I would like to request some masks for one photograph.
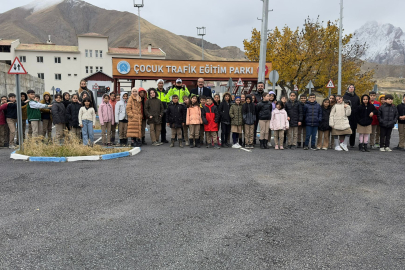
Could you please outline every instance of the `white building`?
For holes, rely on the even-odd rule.
[[[63,92],[75,93],[79,88],[80,80],[96,72],[101,71],[107,75],[112,77],[112,58],[139,58],[139,48],[124,47],[112,48],[108,46],[108,37],[94,33],[88,33],[78,36],[78,46],[66,46],[53,44],[50,39],[45,43],[25,44],[21,44],[19,40],[0,40],[0,62],[11,64],[15,57],[19,58],[27,72],[32,75],[44,79],[46,91],[52,92],[52,87],[58,88]],[[142,58],[155,59],[165,59],[166,55],[160,48],[153,48],[150,44],[147,49],[142,49]]]

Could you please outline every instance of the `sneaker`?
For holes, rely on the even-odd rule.
[[[284,150],[284,147],[282,146],[280,146],[280,150]]]
[[[303,149],[305,150],[307,150],[310,149],[306,146],[305,145]]]
[[[385,147],[385,151],[388,152],[392,152],[392,151],[389,147]]]
[[[386,151],[385,148],[381,147],[380,150],[381,152],[385,152]]]
[[[9,148],[10,149],[14,149],[18,148],[14,145],[9,145],[8,149]]]
[[[270,141],[267,143],[268,148],[269,147],[272,147],[272,145]]]
[[[370,149],[376,149],[375,145],[370,145]]]
[[[337,151],[343,151],[341,147],[340,146],[336,146],[335,149]]]
[[[159,146],[160,144],[156,141],[154,142],[152,142],[152,146]]]
[[[278,151],[279,147],[276,143],[275,148],[276,151],[277,149]]]
[[[321,148],[313,148],[314,152],[315,151],[321,150]]]
[[[241,146],[237,143],[233,145],[232,148],[237,149],[241,148]]]
[[[296,150],[297,147],[294,145],[292,145],[290,149],[292,150]]]
[[[380,145],[377,143],[374,145],[376,149],[380,148]]]
[[[340,143],[340,147],[345,151],[349,151],[346,144],[342,143]]]
[[[326,147],[322,148],[322,150],[328,150],[328,148],[324,148]]]

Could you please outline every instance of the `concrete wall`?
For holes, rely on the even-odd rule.
[[[8,72],[10,66],[0,62],[0,96],[7,95],[10,93],[16,93],[16,75],[9,75]],[[27,90],[32,89],[37,93],[41,95],[45,92],[45,85],[43,80],[31,75],[27,74],[28,75],[20,75],[21,92],[27,92]]]

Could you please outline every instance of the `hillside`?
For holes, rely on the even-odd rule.
[[[28,5],[16,8],[7,12],[0,14],[0,38],[7,39],[19,39],[23,43],[27,43],[46,42],[48,35],[52,35],[52,42],[62,45],[77,45],[77,35],[92,32],[98,33],[109,36],[109,46],[114,47],[125,46],[138,47],[138,17],[134,14],[127,12],[123,12],[103,9],[80,0],[51,0],[39,1],[37,0]],[[197,60],[201,59],[201,48],[198,46],[175,34],[156,26],[141,18],[141,24],[142,46],[144,48],[149,44],[162,49],[167,55],[167,59]],[[229,49],[219,48],[221,49],[205,52],[205,60],[225,60],[225,58],[235,60],[240,59],[238,54],[234,58],[234,48],[229,46]]]

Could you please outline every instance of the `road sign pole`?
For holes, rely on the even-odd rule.
[[[21,100],[20,81],[20,76],[18,73],[16,76],[16,86],[17,106],[17,124],[18,136],[19,148],[22,152],[23,148],[23,132],[25,132],[22,127],[22,111],[21,106],[22,108]]]
[[[340,0],[340,12],[339,31],[339,57],[338,76],[338,95],[341,95],[342,75],[342,35],[342,31],[343,25],[342,21],[343,17],[343,0]]]
[[[275,84],[276,80],[276,73],[274,72],[271,74],[273,75],[272,78],[273,79],[272,88],[272,89],[275,94],[275,88],[276,82]]]
[[[268,8],[269,4],[269,0],[263,0],[262,18],[261,37],[260,50],[259,67],[258,82],[265,82],[265,72],[266,60],[267,40],[267,35],[268,19],[268,15],[269,11]]]

